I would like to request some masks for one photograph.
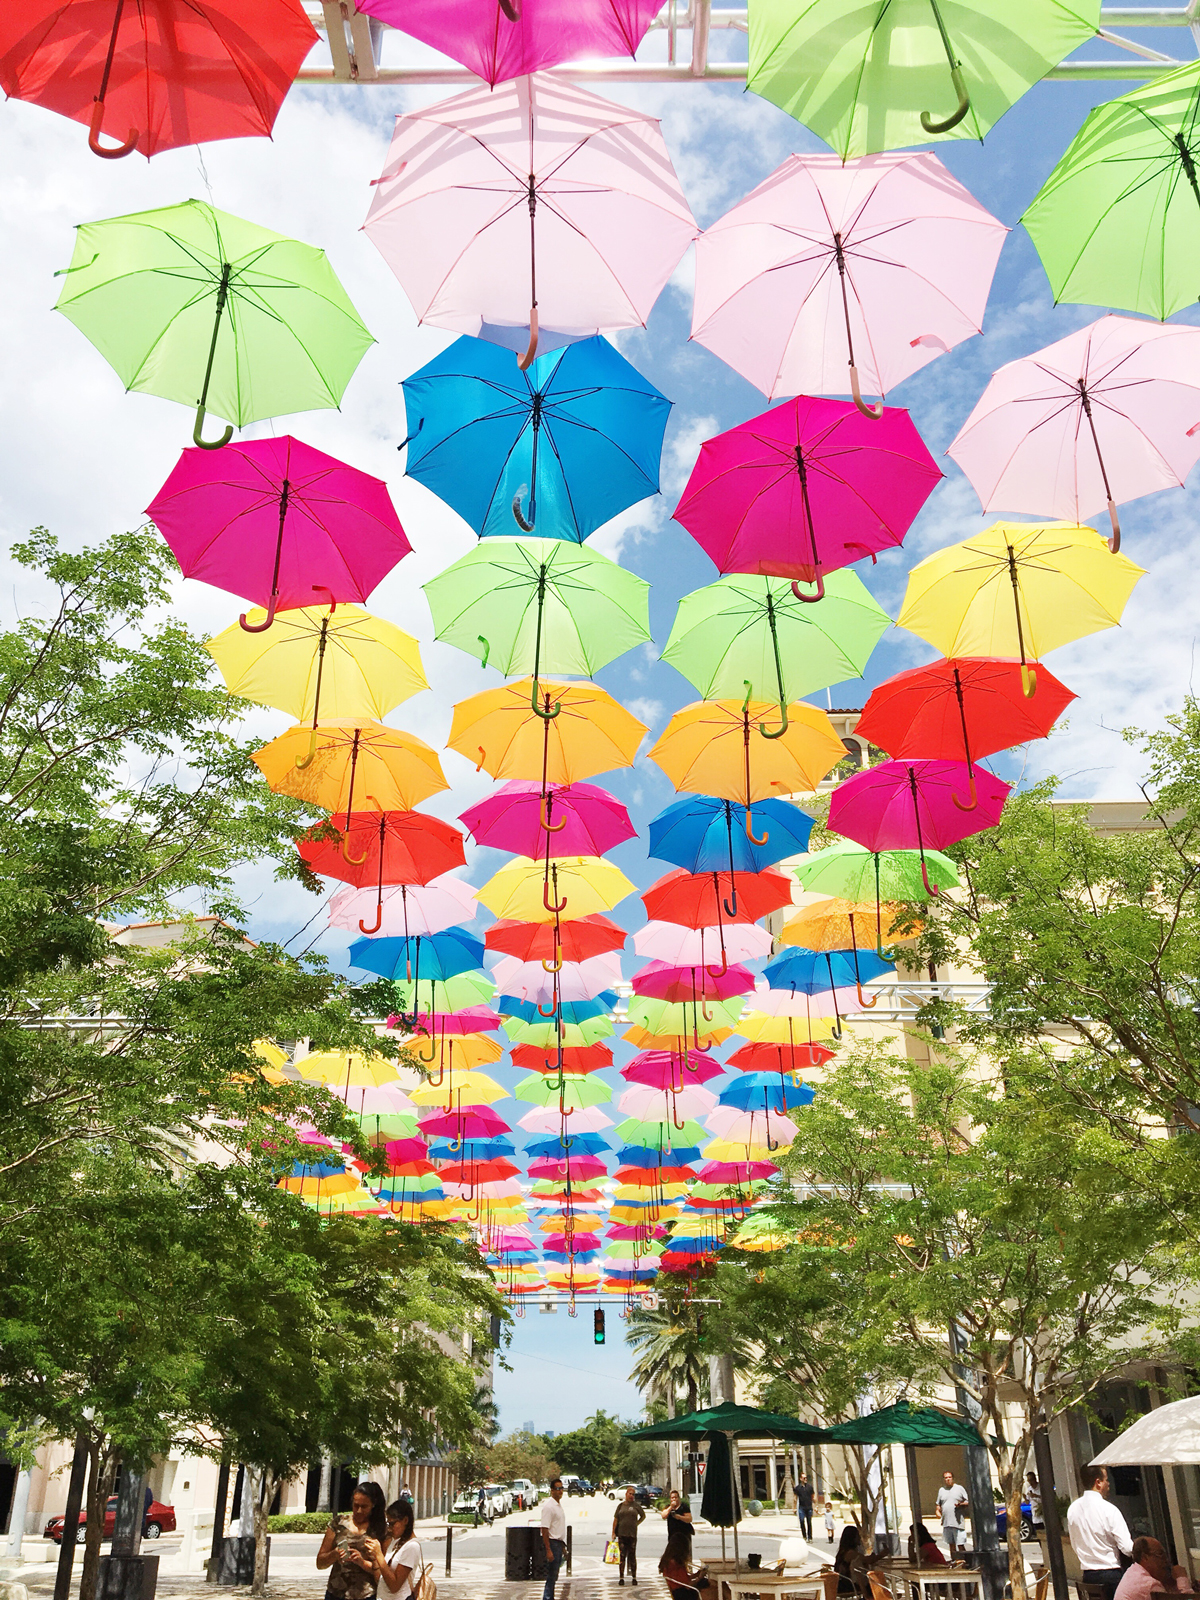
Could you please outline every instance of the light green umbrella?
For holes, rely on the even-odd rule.
[[[738,996],[724,1001],[700,996],[697,1002],[673,1002],[652,997],[634,994],[628,1002],[628,1019],[630,1024],[643,1027],[650,1033],[683,1036],[693,1031],[697,1024],[697,1008],[702,1006],[704,1019],[711,1027],[734,1027],[744,1008],[744,997]]]
[[[825,574],[825,597],[819,606],[798,598],[789,579],[734,573],[682,598],[663,656],[694,684],[705,699],[742,698],[747,682],[754,696],[779,699],[783,731],[787,726],[787,704],[810,692],[861,675],[871,653],[891,621],[855,574],[844,569]]]
[[[495,997],[496,989],[491,979],[477,972],[467,972],[442,980],[420,979],[415,1000],[417,1012],[435,1014],[450,1013],[487,1003]],[[402,1011],[412,1014],[414,1009],[414,981],[396,980],[393,986]]]
[[[1094,109],[1022,218],[1044,265],[1057,301],[1095,304],[1147,313],[1162,320],[1200,298],[1200,63],[1163,76],[1130,93]]]
[[[612,1090],[608,1084],[593,1075],[548,1075],[533,1073],[520,1081],[513,1090],[514,1096],[538,1106],[546,1106],[557,1101],[572,1109],[580,1109],[612,1101]]]
[[[541,671],[589,676],[627,650],[649,639],[648,583],[588,546],[551,538],[489,537],[424,586],[437,637],[514,677],[532,673],[532,705],[542,715],[537,679]]]
[[[658,1150],[667,1155],[674,1148],[682,1149],[701,1146],[710,1136],[696,1120],[685,1120],[680,1128],[669,1122],[645,1120],[631,1117],[616,1126],[613,1138],[623,1144]]]
[[[981,139],[1006,110],[1069,53],[1097,33],[1101,0],[756,0],[749,8],[749,88],[786,110],[828,142],[845,160],[869,153],[898,149],[944,137]]]
[[[542,1049],[555,1049],[559,1042],[559,1024],[553,1021],[523,1021],[515,1017],[506,1017],[503,1026],[504,1031],[511,1042],[529,1044]],[[575,1023],[563,1023],[561,1042],[564,1049],[589,1046],[614,1033],[614,1025],[607,1017],[597,1016]]]
[[[891,959],[882,949],[882,903],[930,899],[921,875],[922,852],[909,850],[872,852],[849,840],[841,839],[818,851],[810,853],[792,869],[804,890],[874,905],[877,909],[876,954],[882,959]],[[955,865],[946,855],[927,849],[923,856],[930,883],[937,891],[959,887],[960,881]]]
[[[200,437],[208,408],[242,426],[259,419],[337,405],[364,352],[373,341],[322,251],[219,211],[204,202],[192,201],[79,226],[73,258],[56,308],[77,325],[116,370],[126,387],[197,407],[194,442],[209,449],[228,442],[233,428],[213,442]]]

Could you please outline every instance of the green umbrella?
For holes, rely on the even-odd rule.
[[[709,1524],[723,1528],[736,1526],[741,1519],[741,1504],[735,1480],[731,1440],[725,1432],[717,1430],[710,1433],[700,1514]]]
[[[495,984],[488,978],[477,972],[467,972],[442,980],[419,979],[419,990],[414,998],[414,981],[396,980],[393,987],[402,1012],[412,1015],[417,1011],[438,1014],[448,1013],[485,1004],[494,999],[496,993]]]
[[[729,1437],[770,1437],[788,1442],[807,1443],[825,1440],[829,1432],[793,1418],[733,1402],[724,1403],[680,1417],[626,1432],[626,1437],[659,1440],[698,1438],[718,1431]]]
[[[608,1102],[613,1097],[610,1086],[596,1077],[588,1075],[547,1076],[540,1073],[532,1073],[517,1084],[513,1091],[515,1097],[539,1106],[547,1106],[556,1100],[573,1110]]]
[[[232,426],[215,442],[200,437],[207,408],[243,426],[256,420],[304,410],[338,406],[349,379],[372,340],[322,251],[191,200],[181,204],[82,225],[57,308],[76,324],[117,371],[126,387],[196,406],[195,444],[214,449],[232,437]]]
[[[614,1025],[607,1017],[597,1016],[575,1023],[562,1023],[560,1040],[560,1024],[555,1021],[524,1021],[515,1017],[505,1017],[503,1025],[504,1031],[511,1042],[529,1044],[545,1050],[555,1049],[560,1042],[564,1048],[575,1048],[593,1045],[614,1032]]]
[[[636,645],[649,640],[648,583],[588,546],[551,538],[488,538],[424,586],[437,637],[515,677],[532,673],[531,703],[539,715],[546,716],[539,702],[538,676],[541,670],[592,677],[595,671]]]
[[[1093,110],[1022,218],[1047,272],[1056,300],[1101,305],[1147,313],[1161,320],[1200,298],[1200,64],[1191,64]]]
[[[761,698],[778,698],[783,725],[772,738],[787,730],[787,704],[816,689],[861,676],[869,656],[891,621],[854,573],[842,569],[826,574],[824,603],[816,607],[797,597],[789,579],[743,574],[731,574],[682,598],[662,659],[671,663],[708,699],[742,697],[746,683]]]
[[[971,1424],[962,1418],[931,1407],[917,1408],[904,1400],[893,1405],[827,1429],[823,1435],[829,1442],[884,1445],[897,1443],[918,1446],[968,1445],[978,1447],[981,1442],[978,1432]]]
[[[659,1121],[648,1121],[638,1118],[628,1118],[615,1127],[614,1136],[620,1143],[658,1150],[666,1156],[675,1148],[683,1149],[700,1145],[711,1136],[698,1122],[688,1119],[678,1128],[671,1123]]]
[[[756,0],[750,7],[748,87],[795,116],[847,158],[926,143],[931,136],[981,139],[1006,110],[1068,54],[1095,34],[1099,26],[1100,0]]]
[[[872,852],[849,840],[839,839],[822,850],[811,853],[793,868],[802,888],[809,892],[825,894],[863,903],[874,901],[878,909],[884,901],[924,901],[930,898],[922,879],[921,852],[906,850]],[[937,891],[958,887],[960,880],[954,862],[937,851],[925,851],[924,860],[931,884]],[[877,955],[887,960],[881,947],[881,914],[877,913]]]
[[[682,1037],[694,1031],[698,1033],[699,1016],[703,1016],[707,1028],[734,1027],[744,1008],[744,997],[738,996],[727,1000],[705,999],[702,992],[695,1002],[676,1002],[635,994],[628,1001],[628,1020],[631,1025],[640,1026],[650,1033]]]

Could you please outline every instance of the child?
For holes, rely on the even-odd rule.
[[[834,1540],[834,1520],[832,1504],[827,1498],[824,1505],[824,1524],[828,1541],[831,1545]]]

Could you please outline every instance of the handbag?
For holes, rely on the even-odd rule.
[[[619,1544],[617,1539],[614,1537],[609,1539],[606,1545],[603,1560],[605,1564],[619,1564]]]
[[[419,1574],[413,1583],[410,1577],[410,1584],[412,1600],[437,1600],[437,1586],[434,1580],[432,1564],[424,1563],[423,1553],[418,1543],[418,1548],[420,1564]]]

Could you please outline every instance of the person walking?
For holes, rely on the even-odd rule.
[[[828,1543],[833,1544],[835,1524],[832,1502],[827,1499],[824,1504],[824,1525]]]
[[[1068,1506],[1067,1521],[1070,1542],[1082,1569],[1082,1583],[1103,1587],[1107,1600],[1112,1600],[1123,1576],[1126,1558],[1132,1558],[1133,1544],[1129,1528],[1121,1512],[1106,1500],[1111,1488],[1107,1471],[1103,1466],[1089,1465],[1082,1468],[1080,1476],[1084,1492]]]
[[[943,1486],[938,1492],[936,1502],[943,1534],[946,1540],[952,1561],[955,1557],[960,1537],[963,1531],[959,1514],[961,1507],[968,1503],[969,1497],[965,1489],[956,1483],[952,1471],[946,1471],[943,1475]]]
[[[645,1518],[645,1511],[637,1502],[634,1487],[628,1487],[623,1500],[615,1509],[611,1538],[617,1538],[619,1550],[619,1587],[624,1585],[625,1571],[628,1564],[631,1585],[637,1586],[637,1530]]]
[[[813,1533],[813,1522],[812,1515],[815,1492],[813,1486],[809,1483],[805,1472],[801,1471],[798,1483],[795,1490],[798,1516],[802,1533],[806,1540],[812,1541]]]
[[[566,1547],[566,1516],[561,1503],[563,1495],[563,1484],[561,1478],[554,1478],[550,1485],[550,1498],[543,1503],[540,1522],[540,1527],[546,1562],[546,1577],[542,1600],[554,1600],[555,1587]]]
[[[387,1533],[383,1490],[375,1483],[365,1481],[358,1484],[354,1491],[349,1515],[334,1514],[315,1558],[318,1570],[329,1570],[325,1600],[375,1600],[379,1578],[378,1564],[373,1550],[380,1550]]]

